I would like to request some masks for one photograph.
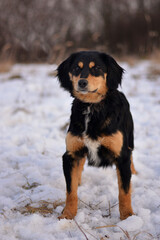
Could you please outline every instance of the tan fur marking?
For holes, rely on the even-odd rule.
[[[88,80],[88,91],[93,91],[97,89],[98,89],[97,92],[93,93],[89,93],[91,92],[84,94],[82,93],[77,91],[78,87],[78,82],[80,79],[80,74],[79,76],[75,76],[70,73],[69,74],[71,82],[72,80],[73,86],[73,93],[75,97],[83,101],[84,102],[93,103],[97,103],[101,101],[105,96],[108,90],[106,84],[106,78],[107,74],[105,72],[104,77],[101,76],[97,77],[93,76],[90,74],[86,80]]]
[[[130,187],[128,193],[125,193],[122,187],[122,183],[120,173],[118,169],[117,170],[118,183],[119,189],[119,207],[120,215],[120,219],[123,220],[130,216],[134,214],[132,209],[131,202],[131,184],[130,182]]]
[[[89,88],[89,90],[93,90],[98,88],[98,92],[99,92],[104,95],[106,94],[107,89],[106,84],[106,80],[102,77],[104,76],[97,76],[99,77],[93,76],[90,74],[89,74],[88,78],[85,79],[88,80]]]
[[[104,97],[104,96],[97,93],[90,93],[84,94],[77,92],[74,90],[74,92],[73,92],[75,97],[79,99],[84,102],[89,103],[97,103],[101,101]]]
[[[85,161],[87,159],[84,158],[79,161],[78,170],[78,185],[81,185],[81,180],[82,172],[84,167]]]
[[[95,62],[91,61],[89,64],[89,68],[91,68],[95,66]]]
[[[81,69],[82,69],[84,65],[83,62],[79,62],[78,65]]]
[[[131,170],[132,174],[137,174],[137,172],[134,166],[133,160],[133,156],[131,154]]]
[[[123,144],[123,136],[121,132],[119,131],[115,132],[117,133],[110,135],[112,136],[104,136],[99,138],[98,140],[100,141],[101,145],[105,147],[110,149],[115,155],[115,157],[118,157],[120,154]]]
[[[73,92],[75,97],[76,97],[84,102],[92,103],[96,103],[101,101],[105,96],[108,90],[106,84],[106,77],[104,78],[101,76],[97,77],[93,76],[90,74],[86,80],[88,80],[88,91],[93,91],[97,89],[97,92],[93,93],[87,92],[89,93],[84,94],[80,92],[77,92],[78,81],[80,80],[80,76],[72,76],[72,74],[70,74],[70,78],[73,83],[74,90]]]
[[[73,75],[72,77],[72,73],[69,72],[70,81],[71,79],[72,81]]]
[[[78,83],[78,82],[80,79],[80,75],[76,76],[75,76],[70,73],[69,74],[71,82],[72,80],[74,90],[77,91]]]
[[[67,151],[68,151],[72,154],[77,151],[81,149],[83,146],[84,148],[84,144],[83,139],[77,136],[73,136],[70,132],[68,132],[66,138],[66,147]]]
[[[77,212],[78,198],[77,194],[78,184],[78,165],[76,161],[75,164],[72,170],[71,175],[71,191],[69,194],[67,191],[66,196],[66,204],[61,216],[60,215],[59,219],[67,218],[65,219],[72,219],[76,216]]]

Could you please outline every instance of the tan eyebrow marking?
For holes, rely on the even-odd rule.
[[[83,62],[78,62],[78,66],[81,68],[83,68]]]
[[[89,68],[91,68],[95,66],[95,62],[91,61],[89,64]]]

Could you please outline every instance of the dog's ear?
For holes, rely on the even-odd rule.
[[[70,69],[71,65],[73,62],[76,56],[76,54],[72,54],[70,57],[65,60],[58,66],[57,71],[57,76],[61,85],[62,88],[63,86],[63,88],[71,93],[72,93],[73,88],[72,83],[69,76]]]
[[[110,56],[104,53],[103,54],[102,52],[101,57],[106,66],[107,70],[107,87],[110,89],[117,89],[119,84],[120,85],[121,85],[122,77],[124,71],[122,67],[120,67],[116,61]]]

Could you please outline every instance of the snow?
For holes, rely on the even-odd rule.
[[[118,190],[115,167],[105,169],[85,166],[82,178],[82,184],[78,189],[79,202],[77,215],[74,220],[63,219],[59,221],[58,217],[64,207],[65,195],[65,182],[63,174],[61,157],[65,151],[65,138],[72,100],[68,93],[60,88],[57,80],[52,74],[56,66],[46,65],[14,65],[10,72],[0,75],[0,181],[0,240],[35,240],[86,239],[84,232],[89,239],[127,239],[126,230],[131,239],[160,239],[160,233],[160,130],[159,124],[160,116],[160,75],[152,78],[148,71],[152,67],[160,68],[151,61],[142,61],[130,67],[126,62],[121,64],[126,70],[121,90],[125,93],[130,103],[135,125],[135,150],[133,156],[136,169],[139,174],[132,177],[132,203],[135,215],[123,221],[119,220],[118,199]],[[41,201],[49,203],[48,208],[52,209],[52,203],[59,202],[52,212],[46,215],[38,212],[24,213],[25,206],[39,207]],[[101,226],[105,228],[96,228]],[[119,227],[111,227],[115,225]]]
[[[143,225],[143,221],[142,218],[141,218],[137,216],[130,216],[132,217],[128,217],[126,220],[120,221],[122,222],[117,223],[117,226],[121,227],[122,229],[129,232],[130,231],[136,231],[141,229]]]

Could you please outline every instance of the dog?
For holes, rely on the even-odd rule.
[[[82,51],[73,54],[59,65],[57,69],[57,76],[60,83],[61,87],[68,91],[74,99],[72,105],[70,121],[68,132],[66,138],[66,151],[63,156],[63,169],[66,182],[66,205],[59,219],[73,219],[77,213],[77,203],[78,205],[77,189],[81,182],[81,176],[86,157],[88,158],[88,164],[97,167],[106,167],[115,164],[117,172],[119,192],[119,205],[120,219],[125,219],[133,214],[131,203],[131,177],[132,173],[136,173],[132,158],[132,152],[134,148],[134,126],[129,104],[124,94],[117,89],[121,82],[124,71],[112,57],[104,53],[93,51]]]

